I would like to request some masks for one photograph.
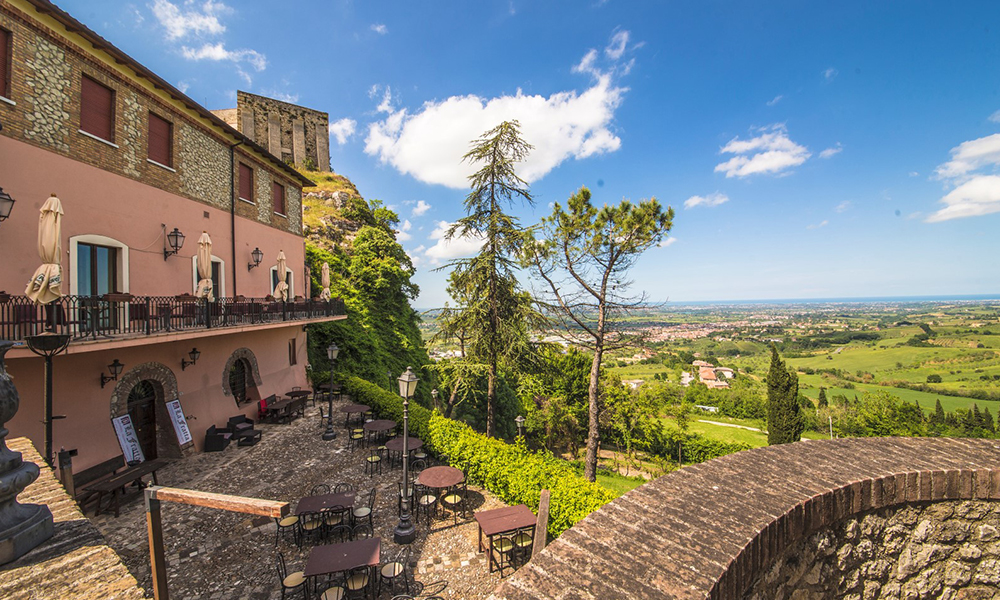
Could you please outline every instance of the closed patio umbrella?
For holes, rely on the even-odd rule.
[[[53,194],[43,205],[40,212],[38,236],[38,252],[43,263],[36,271],[26,288],[25,295],[38,304],[48,304],[62,296],[61,289],[61,220],[63,211],[60,200]]]
[[[277,269],[278,282],[274,289],[273,294],[274,297],[283,301],[287,301],[288,297],[288,286],[286,282],[287,275],[286,258],[283,251],[279,251],[277,262]]]
[[[305,292],[304,296],[307,300],[311,298],[311,270],[307,265],[305,268]]]
[[[323,263],[321,271],[321,283],[322,287],[320,297],[321,300],[328,300],[331,298],[330,285],[330,268],[328,263]]]
[[[208,233],[203,231],[198,241],[197,262],[199,281],[196,294],[199,298],[207,298],[210,303],[215,300],[212,279],[212,242]]]

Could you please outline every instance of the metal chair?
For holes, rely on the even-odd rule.
[[[450,509],[453,513],[455,525],[457,525],[459,507],[461,509],[463,518],[466,518],[466,506],[467,488],[464,482],[449,489],[445,495],[441,499],[441,504],[443,508]]]
[[[326,484],[317,484],[312,487],[310,491],[310,496],[314,496],[328,494],[330,493],[330,486]]]
[[[376,469],[380,475],[381,473],[381,467],[382,457],[379,449],[370,449],[368,458],[366,458],[365,471],[370,477],[374,476]]]
[[[513,562],[512,562],[515,545],[511,536],[503,535],[493,536],[490,542],[490,554],[489,558],[491,566],[490,571],[491,573],[494,565],[499,570],[501,578],[504,577],[504,568],[513,568]]]
[[[300,515],[300,528],[303,541],[307,538],[316,538],[320,541],[325,535],[326,531],[322,512],[313,512],[309,513],[304,513]]]
[[[292,573],[288,573],[285,561],[283,554],[279,552],[276,558],[276,565],[282,589],[282,599],[284,599],[287,592],[295,592],[301,590],[304,599],[308,600],[308,581],[304,575],[304,571],[297,571]]]
[[[388,585],[391,594],[395,591],[395,587],[398,581],[402,579],[406,593],[410,594],[410,588],[409,579],[406,571],[410,561],[410,546],[403,546],[393,560],[383,565],[379,570],[379,578],[378,593],[380,594],[384,585]]]
[[[356,597],[364,598],[368,594],[369,587],[372,582],[371,570],[368,566],[352,570],[346,578],[346,584],[347,598]]]
[[[350,483],[337,483],[333,488],[333,493],[344,493],[352,491],[356,489],[354,485]]]
[[[299,532],[299,524],[300,520],[298,516],[293,515],[289,515],[282,518],[275,518],[276,529],[275,546],[276,548],[282,532],[286,532],[291,531],[293,535],[293,539],[297,547],[301,547]]]
[[[535,529],[533,526],[520,529],[515,532],[512,537],[512,541],[514,544],[514,552],[513,554],[514,564],[519,567],[525,564],[530,560],[533,546]]]
[[[331,541],[339,543],[353,540],[353,531],[350,526],[345,523],[342,523],[330,528],[327,533],[327,541]]]
[[[353,449],[356,445],[360,447],[364,447],[365,435],[365,431],[361,428],[355,428],[350,431],[348,440],[349,442],[349,449]]]
[[[320,426],[322,427],[326,425],[330,422],[330,416],[327,407],[320,405],[319,409],[320,421]]]
[[[429,488],[421,485],[416,485],[414,491],[415,500],[414,505],[414,512],[415,522],[419,522],[419,516],[420,512],[424,512],[428,517],[428,522],[436,510],[438,500],[438,496],[434,492],[433,488]]]
[[[369,494],[368,502],[367,506],[355,507],[352,513],[352,520],[356,525],[358,520],[367,518],[373,529],[373,512],[377,489],[372,488]]]

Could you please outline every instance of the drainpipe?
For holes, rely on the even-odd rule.
[[[233,259],[231,268],[232,274],[232,290],[231,295],[234,299],[237,295],[237,287],[236,283],[237,277],[237,269],[235,229],[235,208],[236,202],[235,181],[236,177],[235,170],[235,155],[234,151],[235,147],[242,145],[244,141],[240,141],[235,144],[230,145],[230,166],[231,184],[230,188],[231,210],[231,237],[232,255]]]

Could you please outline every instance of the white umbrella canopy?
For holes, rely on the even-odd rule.
[[[283,251],[279,251],[277,262],[277,273],[279,281],[275,287],[273,293],[274,297],[283,301],[287,301],[288,297],[288,286],[286,282],[287,275],[286,258]]]
[[[40,211],[40,215],[38,235],[38,252],[43,263],[36,271],[26,288],[25,295],[38,304],[48,304],[62,296],[61,289],[62,272],[60,260],[61,256],[61,221],[63,213],[61,202],[53,193],[43,205]]]
[[[311,271],[310,267],[306,266],[304,271],[305,277],[305,293],[304,297],[307,299],[311,299]]]
[[[208,233],[204,231],[198,241],[197,262],[199,281],[196,295],[200,298],[207,298],[209,302],[215,301],[212,278],[212,242]]]
[[[328,263],[323,263],[321,271],[321,285],[322,287],[320,297],[321,300],[328,300],[331,298],[330,285],[330,268]]]

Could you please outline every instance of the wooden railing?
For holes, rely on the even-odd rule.
[[[99,296],[64,296],[47,305],[38,305],[25,296],[14,296],[0,292],[0,339],[19,341],[47,330],[70,335],[71,340],[99,339],[169,332],[249,325],[346,315],[342,299],[277,301],[270,298],[249,298],[241,297],[219,298],[213,301],[189,295],[171,296],[135,296],[128,294],[107,294]]]

